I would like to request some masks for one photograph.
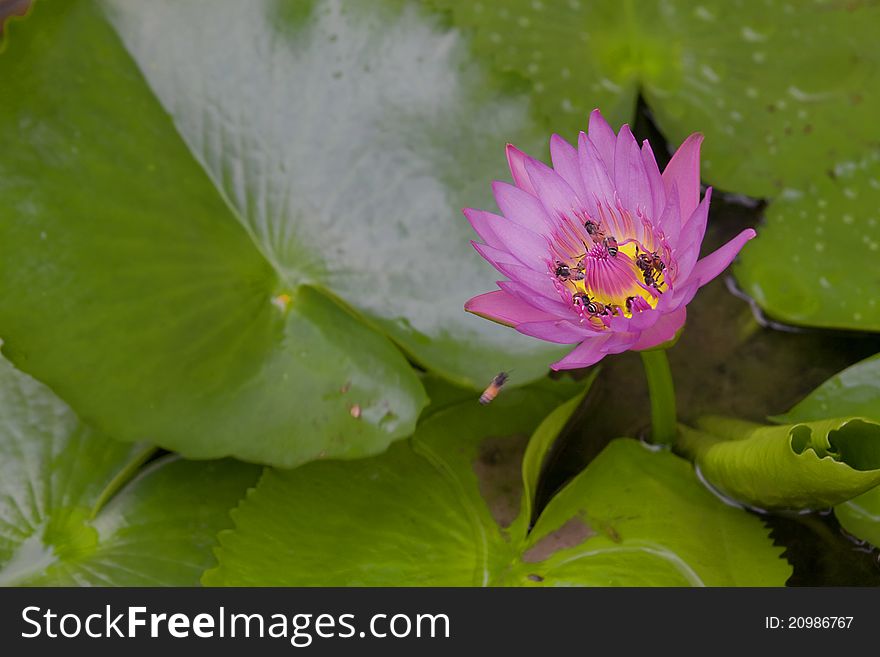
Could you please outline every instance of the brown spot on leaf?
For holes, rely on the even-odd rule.
[[[803,133],[805,134],[809,134],[813,131],[813,126],[810,124],[805,124],[803,128]]]
[[[530,574],[526,577],[531,581],[538,582],[543,582],[545,578],[540,575],[536,574],[532,573],[534,574]]]
[[[344,385],[340,388],[340,393],[344,394],[348,392],[350,390],[351,386],[351,381],[349,380],[350,381],[346,381]]]
[[[496,522],[503,528],[509,527],[519,512],[522,490],[521,462],[528,440],[527,435],[510,437],[486,439],[480,446],[477,458],[473,466],[478,482],[480,492]]]
[[[544,537],[523,555],[523,561],[530,563],[544,561],[557,551],[578,545],[596,533],[584,520],[580,514],[568,520],[563,526]]]

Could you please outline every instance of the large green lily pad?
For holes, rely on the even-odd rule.
[[[766,225],[758,230],[758,236],[741,255],[734,270],[741,287],[763,307],[772,318],[791,324],[835,328],[880,331],[880,305],[876,291],[880,285],[880,150],[856,163],[829,168],[829,175],[821,175],[802,192],[792,192],[773,202],[768,208]]]
[[[472,2],[468,0],[430,0],[433,4],[450,10],[454,23],[475,32],[474,52],[491,60],[496,67],[517,72],[530,81],[539,107],[553,128],[573,136],[583,128],[586,113],[599,106],[616,124],[631,119],[639,87],[670,143],[679,143],[693,131],[705,132],[703,176],[724,189],[757,196],[777,196],[785,189],[799,189],[817,177],[817,163],[841,162],[862,156],[876,135],[872,128],[880,105],[880,51],[876,47],[876,26],[880,17],[880,8],[864,2],[847,4],[830,0],[798,5],[780,0],[754,3],[672,0],[660,3],[610,0]]]
[[[782,585],[792,571],[758,519],[719,501],[698,482],[689,464],[667,452],[651,451],[632,439],[616,440],[548,505],[530,533],[526,532],[532,505],[534,470],[549,446],[544,434],[560,429],[575,403],[552,415],[534,433],[539,439],[524,467],[520,466],[525,437],[517,432],[533,427],[548,408],[548,397],[515,389],[484,408],[472,402],[442,409],[423,422],[411,441],[395,443],[384,455],[352,462],[316,462],[288,472],[270,469],[233,514],[236,529],[220,533],[219,566],[207,572],[202,581],[209,585],[448,585],[452,586],[657,585]]]
[[[0,359],[0,522],[0,585],[57,586],[89,585],[112,586],[196,586],[202,571],[213,562],[211,550],[217,532],[231,524],[228,512],[256,480],[259,468],[233,461],[189,462],[166,456],[139,470],[140,466],[155,450],[143,444],[129,445],[103,437],[82,423],[49,389]]]
[[[311,2],[53,2],[44,0],[25,22],[12,22],[0,62],[6,95],[0,111],[0,326],[5,353],[19,366],[52,386],[85,417],[117,439],[147,439],[195,458],[227,455],[287,466],[323,456],[355,457],[382,451],[391,440],[410,434],[426,397],[393,341],[430,369],[468,385],[482,386],[500,369],[514,369],[523,383],[543,373],[561,349],[495,327],[463,312],[461,304],[491,281],[490,268],[467,245],[472,235],[459,207],[489,203],[489,180],[504,171],[503,142],[534,135],[525,98],[506,93],[460,50],[460,37],[412,3]]]

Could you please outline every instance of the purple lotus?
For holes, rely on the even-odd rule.
[[[597,109],[590,116],[588,134],[580,132],[577,149],[556,134],[549,140],[553,169],[508,145],[507,156],[515,186],[497,181],[493,183],[494,196],[503,216],[468,208],[464,213],[484,243],[473,243],[478,252],[509,280],[498,281],[499,290],[474,297],[466,303],[465,310],[512,327],[522,333],[552,342],[578,345],[567,356],[550,366],[556,370],[584,367],[598,362],[607,354],[651,348],[671,340],[686,321],[686,306],[699,288],[720,274],[756,232],[749,228],[709,256],[697,261],[706,226],[712,188],[708,188],[701,202],[699,158],[702,135],[695,133],[685,140],[661,175],[647,140],[640,149],[627,125],[616,135]]]

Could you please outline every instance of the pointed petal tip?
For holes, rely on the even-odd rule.
[[[514,183],[520,188],[529,193],[534,194],[535,192],[526,170],[526,164],[531,158],[512,144],[508,143],[505,150],[508,164]]]

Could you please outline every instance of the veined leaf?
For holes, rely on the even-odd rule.
[[[257,479],[258,467],[230,461],[187,462],[174,457],[163,457],[136,474],[140,465],[156,450],[144,444],[129,445],[105,438],[79,421],[70,409],[45,387],[0,359],[0,512],[0,585],[57,586],[89,585],[108,586],[197,586],[201,572],[213,563],[212,548],[218,531],[230,525],[229,511]]]
[[[202,582],[209,585],[444,585],[448,586],[659,585],[782,585],[791,571],[758,519],[721,502],[698,482],[689,464],[667,452],[653,452],[632,440],[616,440],[548,504],[531,532],[527,532],[539,458],[577,405],[569,401],[544,420],[527,449],[521,430],[534,427],[552,405],[545,394],[514,389],[484,408],[473,402],[445,408],[426,419],[410,442],[395,443],[384,455],[353,462],[310,463],[292,472],[270,470],[234,513],[235,529],[220,534],[219,567],[206,572]]]

